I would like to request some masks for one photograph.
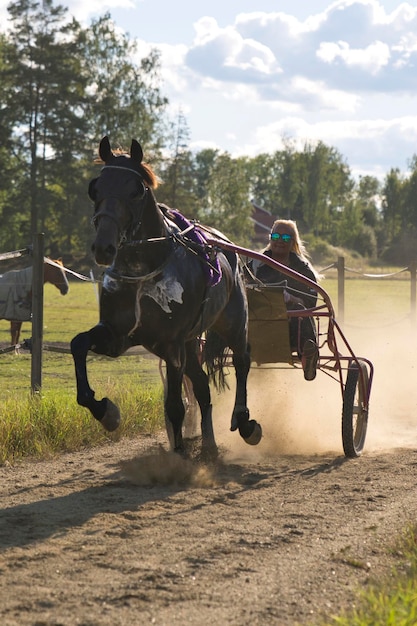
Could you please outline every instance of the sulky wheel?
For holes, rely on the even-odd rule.
[[[360,456],[364,446],[366,435],[368,419],[368,406],[367,395],[369,378],[366,364],[362,361],[352,362],[349,366],[343,397],[342,424],[342,437],[344,453],[347,458],[354,458]]]

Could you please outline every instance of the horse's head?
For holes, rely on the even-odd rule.
[[[48,282],[54,285],[59,290],[62,295],[66,295],[69,290],[69,285],[63,263],[61,259],[51,260],[53,259],[44,259],[44,282]]]
[[[99,154],[104,165],[99,176],[91,181],[89,187],[89,196],[93,200],[95,208],[93,219],[93,223],[96,229],[96,236],[92,248],[97,264],[107,266],[112,264],[122,243],[140,237],[144,239],[149,237],[161,235],[161,221],[160,216],[155,209],[156,203],[150,188],[156,187],[156,176],[146,164],[142,163],[143,155],[142,147],[136,140],[132,140],[130,154],[113,152],[107,136],[100,141]]]

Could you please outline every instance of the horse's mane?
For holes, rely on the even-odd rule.
[[[140,166],[140,172],[143,178],[152,189],[156,189],[158,185],[158,180],[157,176],[151,167],[151,166],[145,163],[141,163]]]
[[[147,185],[153,189],[156,189],[158,185],[158,178],[157,176],[149,164],[141,162],[139,165],[139,173],[147,184]],[[122,157],[130,159],[131,158],[130,154],[121,148],[117,148],[112,150],[113,156],[117,158]],[[99,157],[94,160],[94,163],[105,165],[104,161]]]

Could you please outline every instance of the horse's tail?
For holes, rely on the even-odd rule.
[[[226,342],[224,340],[219,334],[212,330],[207,330],[203,350],[203,360],[206,366],[209,379],[209,382],[213,382],[217,390],[221,392],[230,387],[226,380],[226,372],[225,374],[227,355],[228,355]]]

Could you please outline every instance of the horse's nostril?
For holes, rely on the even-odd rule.
[[[114,260],[117,254],[117,248],[114,244],[108,243],[102,245],[97,241],[92,245],[91,249],[94,255],[95,260],[97,264],[105,266],[109,266]]]

